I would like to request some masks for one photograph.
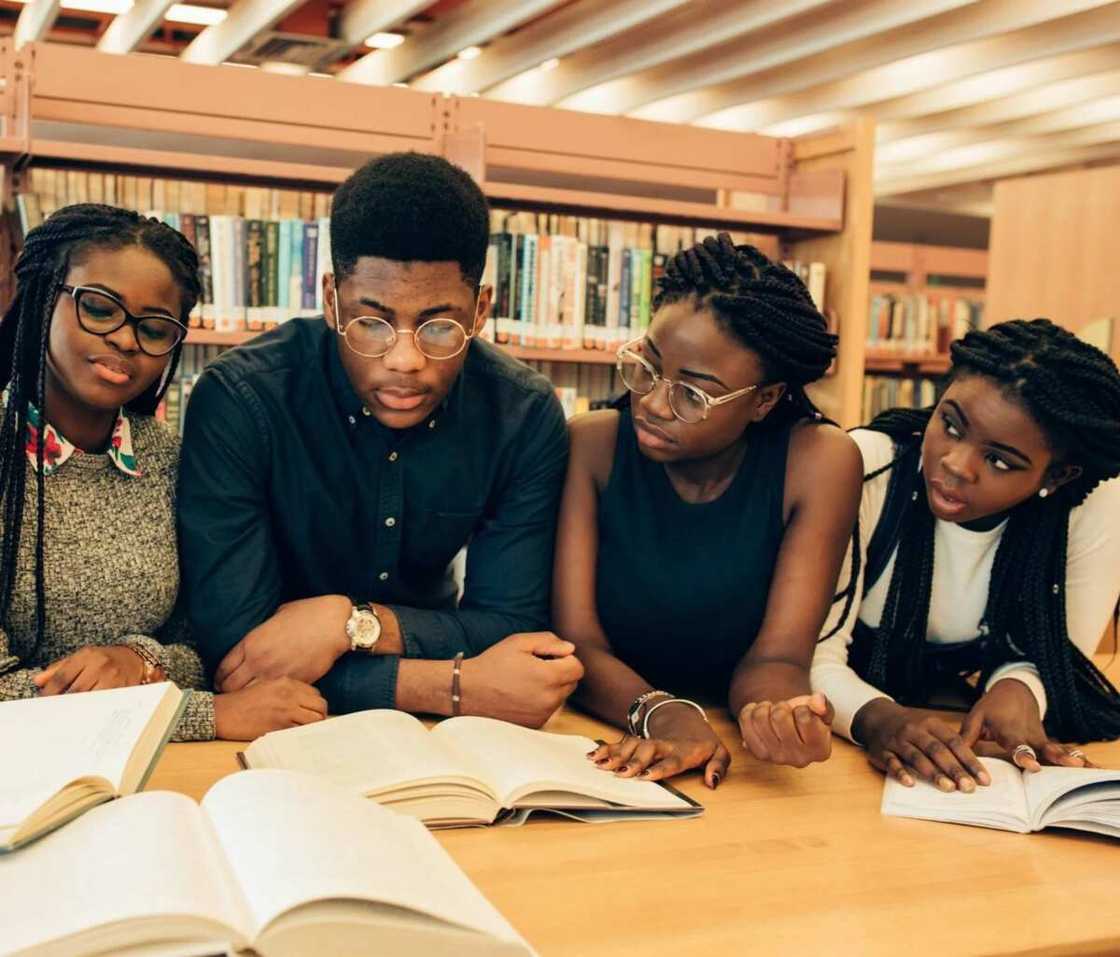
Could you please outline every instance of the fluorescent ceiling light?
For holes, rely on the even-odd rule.
[[[173,22],[209,26],[222,22],[227,16],[227,10],[218,8],[179,3],[175,3],[169,8],[165,15],[165,19]]]
[[[405,41],[405,36],[401,34],[388,32],[377,32],[368,37],[364,42],[367,47],[374,49],[379,49],[383,50],[392,49],[401,45]]]
[[[470,46],[460,51],[457,55],[458,59],[467,61],[475,59],[480,56],[482,51],[479,46]]]
[[[112,14],[116,15],[127,12],[133,5],[132,0],[65,0],[60,4],[63,9],[79,11]]]

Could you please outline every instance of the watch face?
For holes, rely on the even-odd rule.
[[[371,612],[365,609],[354,612],[350,624],[350,634],[353,646],[357,649],[368,650],[374,646],[380,635],[381,629],[379,619]]]

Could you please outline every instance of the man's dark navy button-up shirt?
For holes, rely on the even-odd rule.
[[[565,418],[548,380],[487,342],[472,340],[464,366],[443,404],[424,422],[406,431],[389,430],[365,412],[340,363],[336,338],[321,319],[296,319],[221,357],[206,369],[192,391],[185,426],[178,497],[182,573],[191,622],[211,672],[231,648],[286,601],[339,593],[391,606],[400,621],[405,656],[433,659],[476,654],[512,633],[546,629],[556,520],[568,451]],[[333,713],[395,705],[397,657],[345,654],[319,683]],[[449,563],[469,541],[464,593],[458,605]]]

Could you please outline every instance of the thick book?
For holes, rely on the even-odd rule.
[[[230,774],[212,787],[199,805],[183,795],[159,791],[129,797],[97,809],[74,824],[17,853],[0,859],[0,948],[6,954],[64,957],[91,954],[193,955],[248,952],[265,957],[351,957],[436,954],[476,957],[525,957],[533,951],[476,888],[419,822],[400,816],[303,775],[265,771]]]
[[[980,758],[993,780],[988,787],[978,787],[971,795],[956,791],[945,793],[920,780],[910,789],[893,779],[886,780],[881,809],[884,815],[987,827],[1023,833],[1033,832],[1052,827],[1080,830],[1120,838],[1120,771],[1084,768],[1044,767],[1040,772],[1025,772],[1009,762],[988,758]]]
[[[434,827],[521,823],[534,811],[551,811],[586,820],[620,820],[640,815],[689,817],[702,813],[703,808],[673,789],[653,782],[619,778],[594,766],[585,756],[597,743],[585,737],[536,731],[493,719],[469,716],[447,719],[429,731],[416,717],[394,710],[370,710],[263,735],[246,749],[243,759],[248,767],[300,771],[319,776]]]
[[[0,749],[4,762],[3,782],[0,786],[0,854],[14,850],[68,822],[101,803],[140,790],[181,717],[188,695],[169,682],[150,685],[16,700],[0,704]]]

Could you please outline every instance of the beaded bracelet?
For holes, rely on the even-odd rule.
[[[461,713],[461,670],[464,652],[456,653],[453,663],[451,694],[452,716],[459,716]]]
[[[138,656],[144,665],[144,673],[140,683],[144,685],[152,683],[157,672],[162,671],[162,665],[158,658],[148,649],[138,642],[130,643],[123,645]]]

